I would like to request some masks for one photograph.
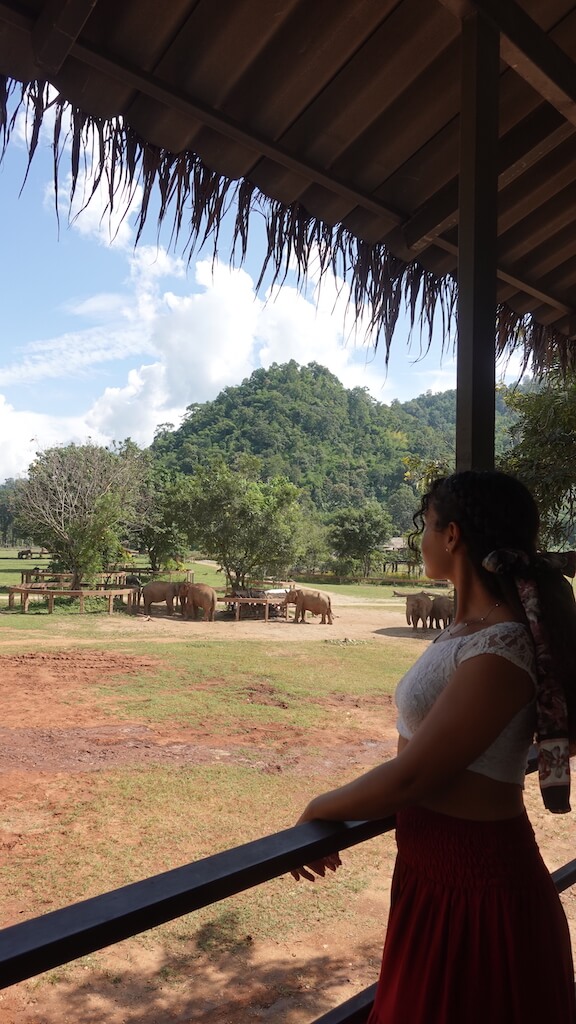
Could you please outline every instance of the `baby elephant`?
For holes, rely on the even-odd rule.
[[[408,625],[412,624],[413,628],[416,629],[420,620],[422,623],[422,628],[427,628],[432,608],[432,600],[423,592],[406,596],[406,618]]]
[[[181,583],[179,589],[179,595],[182,608],[182,613],[184,617],[197,619],[199,609],[203,610],[205,620],[210,621],[214,621],[217,602],[217,592],[209,585],[200,583],[196,584],[188,583]]]
[[[452,621],[454,614],[454,600],[444,594],[433,599],[429,618],[430,626],[434,628],[446,628]]]
[[[333,624],[333,620],[330,595],[317,591],[310,591],[299,588],[292,588],[286,595],[284,604],[294,603],[296,606],[294,622],[305,622],[305,612],[308,611],[315,615],[320,615],[322,624]]]

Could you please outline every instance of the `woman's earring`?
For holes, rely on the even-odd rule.
[[[447,554],[448,553],[449,553],[450,550],[447,546],[445,550]]]

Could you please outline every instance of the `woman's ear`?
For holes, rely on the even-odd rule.
[[[447,550],[451,552],[457,548],[462,538],[461,530],[459,524],[455,522],[450,522],[446,528],[446,538]]]

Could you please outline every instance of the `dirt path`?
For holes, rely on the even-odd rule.
[[[366,604],[348,599],[334,601],[335,625],[322,627],[316,619],[303,626],[284,621],[218,620],[213,624],[183,622],[178,616],[97,617],[97,638],[116,637],[115,652],[86,649],[86,639],[65,649],[49,649],[44,636],[3,628],[0,657],[3,714],[0,725],[0,855],[5,861],[30,832],[43,830],[48,806],[51,813],[70,798],[71,787],[77,797],[87,800],[97,771],[122,766],[243,763],[245,737],[205,735],[199,730],[163,725],[146,726],[97,718],[89,698],[90,684],[105,675],[147,673],[154,660],[122,653],[122,643],[219,641],[242,638],[248,641],[284,642],[294,640],[345,645],[373,641],[389,644],[411,638],[416,645],[428,643],[435,633],[408,630],[401,606],[383,600]],[[129,940],[99,955],[97,973],[79,966],[57,984],[31,982],[0,992],[1,1024],[175,1024],[244,1024],[248,1021],[304,1024],[372,982],[376,977],[387,905],[387,890],[381,886],[365,889],[349,917],[295,938],[264,943],[247,935],[236,949],[169,957],[153,938],[146,947]],[[359,771],[394,752],[394,708],[384,694],[370,702],[337,697],[368,735],[374,736],[374,719],[379,722],[376,742],[350,741],[349,735],[319,731],[309,735],[305,750],[298,735],[285,728],[277,738],[265,726],[251,734],[252,756],[261,747],[263,771],[287,770],[294,776],[329,772],[331,764],[353,763]],[[572,858],[574,846],[573,817],[544,815],[535,786],[528,786],[527,805],[551,870]],[[10,900],[2,913],[5,924],[19,920],[27,907]],[[394,849],[390,838],[383,843],[382,874],[389,880]],[[576,944],[576,892],[563,897]],[[30,648],[26,654],[8,653],[18,638]],[[54,648],[63,646],[55,617]],[[183,965],[191,975],[183,980]],[[48,704],[51,724],[46,726]]]
[[[100,637],[112,636],[120,642],[133,642],[141,639],[147,642],[181,642],[242,639],[271,642],[306,641],[366,640],[384,636],[413,636],[428,642],[434,632],[408,630],[401,602],[375,598],[368,603],[359,598],[333,599],[334,625],[321,626],[319,618],[308,616],[305,624],[293,622],[294,608],[289,609],[289,621],[283,618],[271,619],[267,624],[262,620],[244,618],[237,622],[220,611],[213,623],[183,620],[179,614],[167,615],[161,606],[153,606],[153,614],[149,617],[141,613],[135,616],[101,615],[91,617]],[[28,645],[47,646],[47,639],[44,633],[12,628],[7,624],[0,633],[0,646],[6,647],[24,641]],[[69,623],[55,616],[53,620],[52,643],[61,647],[61,636],[69,633]],[[78,643],[85,642],[80,635]]]

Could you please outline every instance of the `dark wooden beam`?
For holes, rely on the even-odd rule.
[[[512,68],[538,93],[555,107],[567,120],[576,126],[576,65],[569,55],[526,12],[515,0],[439,0],[443,5],[459,18],[466,18],[471,11],[479,12],[501,35],[501,58]]]
[[[32,31],[32,40],[35,57],[39,65],[49,73],[54,74],[60,70],[96,4],[98,0],[51,0],[42,9]]]
[[[511,286],[514,292],[522,292],[537,299],[542,303],[562,314],[573,316],[575,312],[574,307],[566,303],[540,288],[538,284],[522,279],[511,273],[505,267],[499,266],[496,272],[497,279]],[[435,246],[445,252],[455,256],[454,267],[455,271],[458,258],[458,245],[440,236],[434,240]]]
[[[458,221],[457,186],[451,182],[428,203],[410,217],[319,167],[300,159],[280,145],[246,129],[238,122],[164,83],[159,77],[122,63],[77,40],[71,43],[67,55],[121,82],[129,87],[193,118],[225,136],[253,149],[256,164],[260,158],[265,157],[323,187],[357,206],[381,217],[384,226],[382,239],[399,258],[409,262],[432,243],[447,252],[456,254],[457,247],[438,233],[451,227]],[[509,161],[501,164],[501,184],[507,184],[522,171],[522,160],[526,166],[573,131],[573,126],[555,122],[553,118],[540,120],[536,114],[527,129],[524,145],[528,149],[522,157],[522,131],[515,135],[512,130],[503,141],[503,154],[509,149]],[[53,61],[58,48],[46,24],[43,29],[39,18],[37,22],[19,5],[6,0],[0,0],[0,18],[30,37],[37,31],[40,39],[45,38],[46,59],[51,51]],[[54,23],[67,39],[71,40],[73,15],[78,19],[98,0],[54,0],[52,7]],[[574,315],[574,310],[530,282],[520,280],[502,267],[497,270],[499,279],[569,315]],[[439,0],[460,17],[470,8],[471,0]],[[61,9],[61,21],[54,21],[55,9]],[[543,131],[547,122],[551,131],[547,139]],[[46,66],[41,77],[51,77]],[[406,245],[405,231],[412,244]]]
[[[556,110],[546,104],[542,104],[530,115],[512,129],[501,139],[499,158],[499,187],[503,189],[523,174],[532,166],[574,134],[574,126],[566,121]],[[406,221],[402,228],[406,244],[415,256],[429,245],[440,233],[458,225],[458,180],[454,179],[432,197]]]
[[[498,142],[499,88],[499,36],[497,30],[479,15],[473,15],[462,22],[462,77],[460,149],[460,220],[458,266],[457,419],[456,428],[456,469],[485,469],[493,467],[495,430],[495,362]]]
[[[158,76],[120,61],[85,43],[76,41],[70,48],[69,56],[139,92],[156,100],[167,107],[193,119],[254,151],[254,163],[265,157],[348,200],[352,206],[357,205],[381,217],[386,232],[401,224],[405,218],[401,213],[320,167],[300,159],[282,146],[259,134],[246,129],[241,123],[162,81]],[[6,0],[0,0],[0,19],[8,22],[12,27],[30,35],[34,27],[34,20]]]
[[[333,823],[317,821],[305,823],[125,886],[49,913],[0,930],[0,989],[107,946],[252,887],[337,850],[343,850],[394,828],[394,817],[376,821],[360,821]]]

